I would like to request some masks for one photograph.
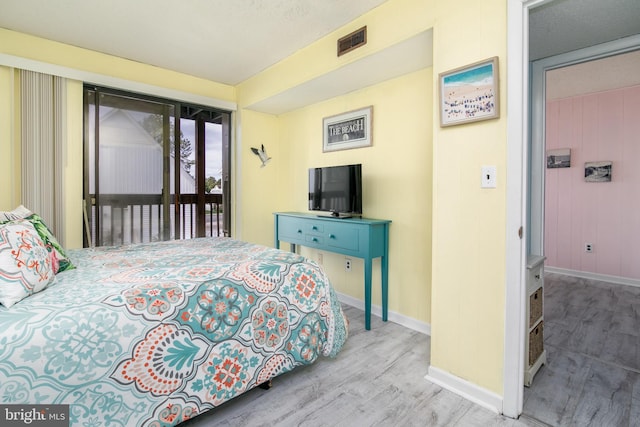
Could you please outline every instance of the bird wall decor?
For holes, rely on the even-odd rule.
[[[261,167],[264,167],[271,158],[270,156],[269,158],[265,150],[264,145],[261,145],[260,149],[252,147],[251,146],[251,151],[259,157],[262,163]]]

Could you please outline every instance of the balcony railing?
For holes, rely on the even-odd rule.
[[[92,242],[97,246],[152,242],[163,240],[164,219],[161,195],[137,194],[100,194],[97,205],[95,195],[91,195],[92,205],[88,213],[91,226]],[[192,194],[180,195],[179,214],[179,225],[176,232],[176,220],[175,195],[170,196],[170,210],[169,227],[170,239],[187,239],[196,237],[196,195]],[[204,198],[205,208],[205,236],[220,236],[224,234],[222,207],[222,194],[206,194]]]

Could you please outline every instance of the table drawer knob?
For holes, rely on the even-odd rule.
[[[330,234],[329,237],[331,239],[335,239],[335,235],[334,234]]]

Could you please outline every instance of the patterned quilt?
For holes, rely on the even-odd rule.
[[[294,367],[312,363],[321,355],[333,357],[339,352],[347,336],[347,322],[328,279],[318,265],[296,254],[225,238],[203,238],[188,240],[67,251],[76,269],[59,273],[47,289],[31,296],[8,309],[0,306],[0,403],[70,404],[71,426],[171,426],[204,412]]]

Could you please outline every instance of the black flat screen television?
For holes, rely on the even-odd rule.
[[[352,165],[347,165],[313,168],[309,168],[309,210],[314,211],[319,211],[330,212],[332,216],[343,218],[362,215],[362,164],[354,164]]]

